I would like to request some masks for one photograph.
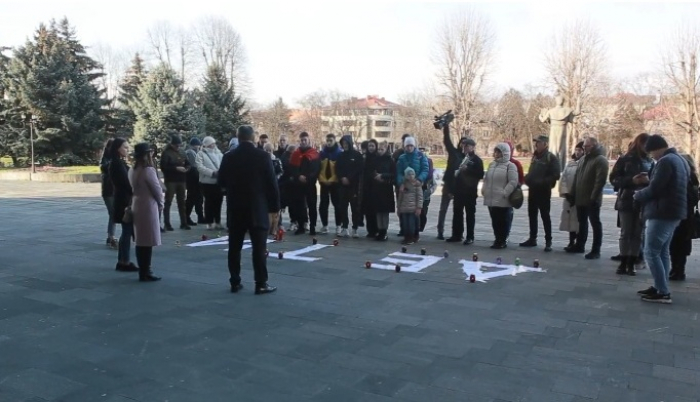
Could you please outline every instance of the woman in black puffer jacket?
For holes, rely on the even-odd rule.
[[[114,236],[115,234],[115,227],[116,225],[113,218],[114,210],[114,205],[113,188],[108,171],[110,159],[109,153],[113,142],[113,138],[109,138],[105,144],[100,164],[101,178],[101,194],[108,213],[108,221],[107,232],[108,236],[106,242],[107,245],[113,248],[117,248],[118,243]]]

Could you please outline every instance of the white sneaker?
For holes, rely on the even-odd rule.
[[[352,229],[351,232],[351,236],[354,238],[358,238],[359,236],[357,232],[357,229]]]
[[[209,230],[213,230],[215,229],[215,225],[213,224],[207,224],[207,225],[206,229]]]
[[[224,227],[220,224],[215,224],[215,227],[213,227],[217,230],[222,230]]]
[[[647,268],[646,262],[644,261],[640,261],[642,262],[636,263],[634,264],[635,268],[635,270],[642,270]]]
[[[336,236],[341,236],[342,232],[342,227],[336,227]]]
[[[323,226],[320,231],[321,234],[328,234],[328,228],[327,226]]]
[[[349,237],[349,234],[348,229],[346,229],[342,228],[340,233],[339,236],[344,237]]]
[[[298,225],[295,223],[291,223],[287,231],[290,232],[294,232],[298,229]]]

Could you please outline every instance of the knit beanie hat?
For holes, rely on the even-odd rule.
[[[202,142],[202,143],[205,147],[216,143],[215,139],[214,138],[210,136],[205,136]]]
[[[404,172],[405,176],[407,176],[411,175],[415,176],[415,174],[416,174],[414,169],[410,167],[407,167]]]
[[[178,145],[182,144],[182,140],[180,136],[176,134],[173,134],[171,137],[170,145]]]
[[[645,146],[645,150],[647,153],[650,152],[665,148],[668,148],[668,144],[664,138],[660,135],[656,134],[649,137],[647,141]]]
[[[416,144],[416,141],[414,137],[406,137],[406,139],[404,141],[404,147],[408,146],[409,145],[413,145],[415,148]]]
[[[198,146],[202,145],[201,141],[196,137],[192,137],[189,143],[190,146]]]

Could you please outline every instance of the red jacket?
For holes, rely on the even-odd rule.
[[[514,148],[513,144],[509,141],[506,141],[510,148],[511,154],[510,158],[510,162],[511,162],[516,165],[517,170],[518,174],[518,181],[520,185],[526,184],[525,183],[525,181],[524,170],[521,163],[517,160],[514,157]]]

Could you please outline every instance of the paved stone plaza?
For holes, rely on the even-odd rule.
[[[284,242],[270,244],[270,283],[280,288],[274,295],[254,296],[249,252],[244,255],[244,291],[236,295],[228,292],[225,245],[186,247],[206,233],[202,228],[166,233],[163,246],[154,250],[154,271],[164,279],[156,283],[138,283],[136,273],[115,273],[116,251],[105,247],[106,215],[97,184],[59,184],[0,181],[0,401],[327,401],[334,402],[357,401],[534,401],[700,401],[700,273],[695,255],[689,259],[688,282],[672,284],[673,306],[642,303],[634,293],[651,284],[648,269],[633,277],[617,276],[610,255],[617,253],[617,232],[611,197],[604,201],[605,240],[602,260],[591,261],[561,251],[568,239],[566,233],[557,233],[553,254],[512,246],[527,236],[526,207],[516,212],[510,248],[497,254],[488,248],[492,239],[488,212],[480,205],[477,214],[477,241],[474,246],[447,245],[434,239],[438,199],[434,198],[428,227],[420,243],[407,252],[441,257],[447,248],[450,256],[417,273],[363,268],[366,260],[377,262],[400,249],[394,216],[391,241],[385,244],[362,239],[341,239],[341,244],[304,255],[322,259],[312,262],[272,258],[279,251],[291,252],[311,245],[310,236],[288,236]],[[521,259],[527,266],[537,257],[547,273],[525,273],[472,284],[466,281],[459,260],[470,260],[474,251],[485,261]],[[318,236],[319,243],[330,245],[333,235]],[[552,212],[558,225],[559,201]]]

